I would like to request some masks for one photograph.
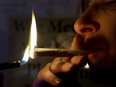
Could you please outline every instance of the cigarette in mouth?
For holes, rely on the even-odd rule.
[[[79,55],[85,55],[89,53],[89,51],[85,50],[78,50],[64,49],[50,48],[35,48],[34,52],[34,56],[35,58],[38,57],[67,57]]]

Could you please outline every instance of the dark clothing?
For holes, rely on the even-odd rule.
[[[97,84],[103,84],[110,85],[116,87],[116,68],[111,68],[113,69],[105,69],[95,70],[91,70],[90,73],[90,77],[94,83],[95,82]]]

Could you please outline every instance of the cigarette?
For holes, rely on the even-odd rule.
[[[50,48],[35,48],[34,53],[34,57],[68,57],[80,55],[86,55],[91,51],[83,50],[78,50],[64,49]]]

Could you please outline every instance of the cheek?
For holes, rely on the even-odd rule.
[[[102,20],[101,25],[101,29],[100,30],[103,34],[108,42],[109,46],[109,51],[111,55],[116,55],[116,17],[110,15],[108,15],[112,17],[107,17],[106,19],[106,17]],[[104,20],[106,21],[103,21]]]
[[[112,26],[109,28],[110,29],[106,31],[105,36],[106,37],[110,47],[108,48],[110,48],[109,51],[111,55],[115,55],[116,57],[116,23],[114,27],[113,23]]]
[[[96,53],[97,54],[93,54],[88,56],[89,60],[90,68],[91,66],[94,67],[101,67],[99,68],[109,67],[116,66],[116,17],[109,15],[108,17],[107,15],[105,16],[100,19],[99,20],[100,24],[100,28],[99,32],[104,35],[104,38],[105,36],[107,42],[109,46],[108,49],[109,47],[108,51],[105,51],[104,53],[104,51]]]

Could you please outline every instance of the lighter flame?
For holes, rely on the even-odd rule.
[[[29,53],[31,58],[34,58],[33,54],[34,56],[34,50],[37,45],[37,31],[36,22],[33,10],[32,12],[32,18],[31,29],[30,34],[30,38],[29,42],[30,40],[29,45],[30,49]]]
[[[21,61],[21,65],[23,65],[28,61],[29,57],[29,46],[27,46],[27,48],[25,50],[23,58]]]
[[[37,45],[37,33],[36,22],[33,10],[32,12],[32,20],[31,24],[30,33],[29,44],[26,49],[24,53],[23,59],[21,61],[22,66],[23,65],[28,61],[29,57],[32,58],[34,58],[33,54],[34,56],[34,50]]]

